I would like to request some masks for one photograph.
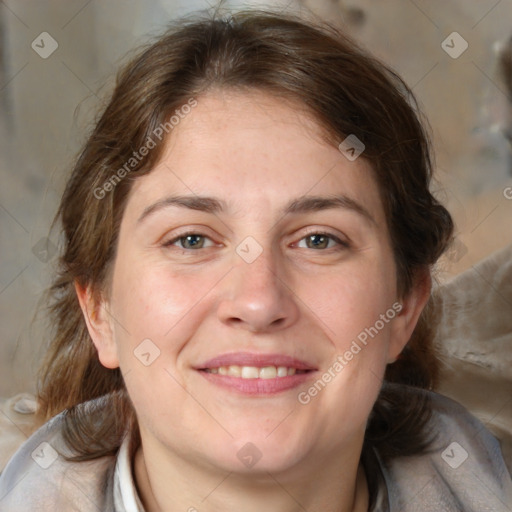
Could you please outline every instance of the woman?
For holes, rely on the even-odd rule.
[[[58,213],[66,237],[60,271],[52,289],[56,331],[43,370],[40,389],[40,419],[49,420],[14,456],[0,479],[1,510],[199,510],[352,511],[509,510],[512,486],[495,439],[459,405],[430,391],[435,381],[435,359],[431,348],[432,322],[427,316],[431,284],[430,269],[449,243],[453,228],[450,215],[429,192],[431,173],[429,144],[408,88],[397,76],[330,26],[313,26],[291,16],[249,10],[224,19],[183,20],[126,66],[70,177]]]

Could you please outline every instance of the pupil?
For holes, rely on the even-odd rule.
[[[185,237],[186,243],[187,244],[190,246],[196,246],[200,244],[200,235],[187,235],[189,236]]]
[[[316,247],[320,247],[320,246],[324,247],[325,246],[326,238],[324,235],[312,235],[310,238],[310,240],[312,240],[314,246]]]

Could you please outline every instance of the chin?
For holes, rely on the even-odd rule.
[[[273,474],[289,470],[298,464],[306,456],[304,443],[298,443],[288,439],[283,439],[278,434],[273,438],[273,434],[267,438],[260,432],[252,436],[248,435],[238,437],[217,456],[217,464],[227,471],[242,474],[249,474],[254,475],[261,474],[267,476],[269,472]]]

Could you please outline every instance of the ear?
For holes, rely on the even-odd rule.
[[[75,288],[89,334],[98,352],[99,360],[104,367],[112,369],[119,367],[119,363],[111,316],[108,311],[108,304],[102,297],[98,298],[97,294],[93,293],[90,287],[83,288],[79,283],[75,281]]]
[[[394,319],[392,324],[390,341],[388,351],[388,364],[395,362],[398,357],[411,337],[420,316],[430,296],[432,284],[430,272],[426,270],[418,274],[412,287],[408,294],[400,301],[401,308],[398,314]]]

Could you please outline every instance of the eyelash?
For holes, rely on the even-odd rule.
[[[350,243],[339,238],[331,233],[324,231],[313,230],[305,235],[298,241],[300,242],[314,235],[323,236],[327,237],[337,243],[339,247],[329,247],[325,249],[321,249],[320,251],[327,251],[331,249],[337,250],[341,250],[350,248]],[[208,236],[196,231],[190,231],[179,235],[170,240],[163,243],[162,246],[167,248],[171,247],[182,239],[184,239],[188,236],[199,236],[206,239],[211,240]],[[184,251],[197,251],[200,249],[196,249],[178,248]]]
[[[326,231],[311,230],[311,231],[305,234],[299,241],[299,242],[305,239],[314,235],[324,236],[329,238],[337,243],[339,247],[332,247],[323,250],[335,249],[333,250],[339,250],[348,249],[350,246],[349,242],[341,239],[333,234]]]

